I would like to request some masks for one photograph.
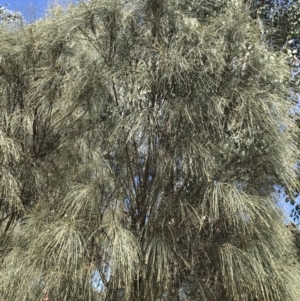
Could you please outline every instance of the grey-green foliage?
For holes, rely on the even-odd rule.
[[[287,84],[289,73],[284,54],[267,51],[260,40],[261,34],[257,21],[251,19],[242,1],[149,0],[145,1],[93,0],[70,7],[67,12],[57,8],[50,17],[12,33],[0,29],[0,130],[1,174],[0,300],[101,300],[265,300],[299,301],[299,269],[291,237],[272,198],[273,184],[280,184],[292,193],[297,186],[294,164],[298,156],[298,129],[290,118]],[[101,278],[101,289],[96,291],[95,274]]]

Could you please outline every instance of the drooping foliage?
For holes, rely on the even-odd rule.
[[[0,300],[212,300],[299,300],[297,267],[291,232],[283,225],[282,217],[272,197],[274,184],[280,184],[290,193],[298,187],[294,164],[299,156],[298,129],[289,116],[291,106],[287,98],[289,73],[283,53],[273,53],[265,48],[257,20],[251,19],[244,1],[149,0],[145,1],[92,0],[69,8],[67,12],[57,8],[49,18],[22,28],[13,34],[2,28],[0,34],[0,131],[1,175]]]
[[[291,72],[289,83],[290,88],[288,98],[295,104],[291,110],[291,118],[296,121],[297,124],[300,125],[299,118],[299,87],[300,82],[299,78],[300,54],[300,25],[300,4],[298,0],[280,1],[274,0],[254,1],[249,5],[251,17],[259,19],[262,35],[266,44],[270,48],[287,54],[287,64],[290,66]],[[298,222],[300,217],[299,190],[296,189],[292,195],[283,191],[285,190],[281,187],[280,192],[284,194],[285,201],[293,205],[289,217]],[[295,166],[299,169],[299,157],[296,163],[295,161]]]

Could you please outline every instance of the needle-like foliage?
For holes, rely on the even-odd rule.
[[[298,154],[298,128],[290,117],[291,104],[287,97],[289,72],[283,53],[273,53],[265,48],[257,20],[252,20],[243,1],[195,0],[91,0],[65,9],[55,8],[48,18],[12,32],[4,28],[0,29],[0,173],[1,177],[0,204],[1,223],[0,250],[0,300],[28,301],[35,300],[108,300],[149,300],[299,301],[299,268],[291,234],[286,227],[272,195],[275,184],[282,185],[290,195],[298,186],[294,167]]]

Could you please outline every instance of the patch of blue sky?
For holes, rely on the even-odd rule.
[[[292,79],[295,79],[296,77],[300,72],[300,68],[293,68],[292,67],[291,72]]]
[[[100,291],[104,291],[105,287],[105,286],[100,276],[100,274],[98,270],[96,270],[93,275],[92,280],[92,282],[93,288],[100,292]]]
[[[92,277],[92,284],[94,289],[100,292],[102,292],[106,290],[105,285],[101,277],[99,270],[95,270]],[[105,281],[108,282],[109,282],[111,275],[111,268],[109,267],[106,268],[105,267],[102,275],[102,277],[105,277]]]
[[[11,0],[7,2],[2,2],[0,5],[7,8],[8,9],[13,12],[20,12],[22,15],[26,23],[31,23],[39,19],[40,19],[44,18],[47,13],[48,9],[52,7],[57,4],[61,5],[62,7],[66,7],[68,4],[73,3],[80,2],[77,0]]]
[[[130,203],[130,200],[127,196],[124,200],[125,209],[128,213],[130,210],[130,205],[131,207]]]
[[[287,225],[288,224],[295,221],[293,219],[290,215],[290,213],[294,207],[290,202],[286,202],[286,200],[287,196],[283,187],[279,185],[274,185],[274,191],[272,195],[276,202],[279,208],[283,211],[284,215],[284,221]],[[296,203],[300,201],[300,200],[299,196],[296,200]]]
[[[234,181],[233,184],[238,190],[242,191],[247,188],[248,184],[247,182],[243,181]]]

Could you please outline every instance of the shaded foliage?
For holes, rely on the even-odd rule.
[[[291,106],[286,97],[289,74],[285,54],[268,51],[261,42],[261,34],[257,20],[251,19],[245,5],[238,1],[149,0],[145,1],[94,0],[69,8],[68,12],[56,8],[50,18],[22,28],[13,34],[4,29],[0,29],[0,138],[1,172],[0,208],[1,216],[0,257],[0,300],[158,300],[299,300],[296,254],[291,233],[283,224],[282,217],[272,197],[274,184],[280,184],[290,193],[297,189],[298,182],[293,166],[298,156],[298,128],[289,116]]]
[[[291,233],[293,234],[294,238],[294,242],[297,249],[298,261],[300,260],[300,231],[296,224],[291,222],[287,226]]]

